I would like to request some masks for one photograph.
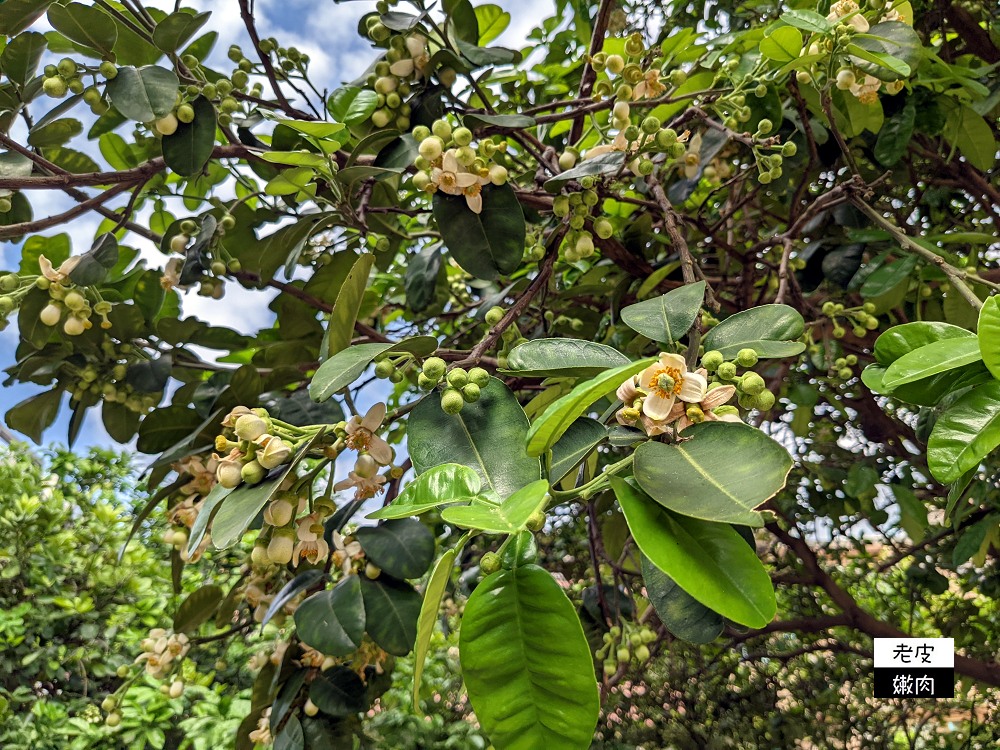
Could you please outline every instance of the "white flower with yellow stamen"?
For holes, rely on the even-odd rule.
[[[397,61],[390,66],[390,71],[393,75],[403,78],[416,74],[417,77],[422,77],[424,70],[430,59],[430,55],[425,37],[414,33],[405,40],[407,50],[410,56]]]
[[[292,559],[293,567],[297,567],[301,558],[308,560],[311,564],[315,564],[326,559],[329,554],[329,546],[323,537],[324,527],[319,521],[318,514],[313,513],[299,519],[296,533],[298,540]]]
[[[696,372],[689,372],[684,358],[677,354],[661,353],[658,362],[645,369],[639,376],[638,385],[649,394],[643,399],[642,413],[655,421],[665,421],[671,415],[676,399],[688,403],[700,403],[705,396],[707,389],[707,382],[705,376]]]
[[[666,90],[666,86],[660,82],[660,71],[657,69],[650,69],[644,75],[643,80],[636,85],[633,91],[633,101],[646,97],[652,99],[661,96]]]
[[[340,533],[335,531],[333,535],[334,549],[334,562],[341,566],[343,574],[347,575],[351,573],[351,565],[352,559],[363,554],[363,550],[359,542],[353,541],[346,543]]]
[[[457,160],[455,149],[450,149],[443,154],[441,167],[433,167],[431,174],[432,183],[439,189],[451,195],[462,195],[465,188],[478,183],[478,178],[474,175],[463,170]]]
[[[345,440],[347,447],[359,452],[366,451],[380,464],[384,466],[390,465],[392,461],[392,450],[386,441],[376,435],[376,431],[380,428],[386,413],[386,405],[380,402],[371,407],[363,418],[357,415],[353,416],[346,426],[347,436]]]
[[[857,32],[864,33],[870,29],[868,21],[861,14],[856,12],[860,9],[858,5],[854,0],[840,0],[831,6],[831,10],[826,19],[833,24],[844,19],[843,22],[853,27]]]
[[[882,83],[879,79],[866,73],[863,84],[857,82],[850,87],[850,92],[859,99],[860,102],[867,105],[874,104],[878,99],[878,91]]]
[[[171,258],[166,265],[160,280],[160,284],[163,289],[167,291],[180,287],[180,271],[183,263],[182,259],[176,258]]]

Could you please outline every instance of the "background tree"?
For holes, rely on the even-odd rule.
[[[437,742],[434,731],[499,748],[642,742],[690,746],[808,741],[917,746],[943,714],[942,704],[880,707],[867,696],[869,638],[944,634],[956,639],[962,725],[942,740],[975,747],[989,741],[1000,671],[996,658],[1000,317],[996,299],[998,83],[993,9],[877,0],[740,7],[559,3],[519,51],[490,45],[511,18],[499,5],[392,6],[384,0],[358,20],[374,61],[363,77],[330,91],[312,76],[309,55],[258,34],[251,2],[238,0],[249,43],[227,51],[232,69],[212,67],[209,15],[100,0],[95,4],[10,0],[0,6],[5,134],[0,134],[0,237],[23,241],[20,266],[0,276],[0,312],[21,334],[10,380],[44,388],[6,413],[7,425],[39,441],[69,393],[71,443],[92,408],[113,438],[151,456],[134,528],[162,513],[177,606],[130,647],[138,657],[102,704],[109,730],[127,731],[131,696],[149,680],[175,701],[205,677],[197,657],[262,631],[267,644],[248,661],[256,676],[234,746],[348,747],[376,731],[382,742]],[[275,323],[250,337],[181,313],[187,289],[220,301],[230,285],[270,291]],[[93,211],[105,217],[90,251],[73,256],[68,236],[38,234]],[[38,219],[27,195],[60,190],[78,205]],[[82,140],[84,107],[105,168]],[[460,668],[468,700],[438,670]],[[421,733],[410,719],[426,709],[437,715]],[[435,641],[439,617],[452,643]]]

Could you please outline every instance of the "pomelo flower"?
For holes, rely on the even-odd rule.
[[[353,541],[346,543],[340,533],[335,531],[333,535],[334,549],[334,562],[341,566],[343,573],[347,575],[351,573],[351,563],[353,558],[358,557],[363,554],[363,550],[359,542]]]
[[[870,27],[868,22],[861,14],[856,12],[860,9],[858,5],[854,0],[840,0],[831,6],[831,12],[827,15],[827,20],[832,23],[836,23],[845,18],[843,22],[851,26],[859,33],[864,33],[868,31]]]
[[[71,272],[78,264],[82,256],[72,256],[62,263],[58,269],[54,269],[51,262],[43,255],[39,255],[39,265],[42,276],[52,282],[60,283],[66,280]]]
[[[329,546],[323,537],[324,529],[316,512],[299,519],[296,535],[299,540],[293,553],[292,562],[294,568],[298,566],[301,557],[313,564],[325,560],[329,554]]]
[[[376,435],[376,431],[380,428],[386,413],[386,405],[380,402],[371,407],[363,418],[357,415],[353,416],[346,426],[347,437],[345,441],[348,447],[358,452],[367,451],[380,465],[389,465],[392,461],[392,450],[386,441]]]
[[[425,37],[419,34],[413,34],[405,40],[407,50],[410,56],[397,61],[390,66],[390,71],[393,75],[404,78],[415,74],[419,77],[423,76],[424,69],[430,60],[430,56]]]
[[[677,399],[687,403],[698,403],[702,401],[707,391],[707,381],[704,375],[696,372],[689,372],[684,358],[677,354],[661,353],[658,362],[648,367],[640,374],[638,384],[648,394],[643,401],[642,412],[651,419],[657,421],[664,421],[668,419]]]
[[[646,97],[651,99],[661,96],[666,90],[666,86],[660,82],[660,71],[657,69],[650,69],[644,75],[643,80],[636,85],[633,91],[633,100],[637,100]]]
[[[878,91],[882,83],[879,79],[873,76],[866,74],[863,83],[856,83],[850,87],[851,93],[857,97],[861,103],[868,105],[873,104],[878,100]]]

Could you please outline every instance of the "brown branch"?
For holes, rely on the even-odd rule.
[[[82,202],[63,213],[38,220],[7,225],[0,228],[0,239],[5,239],[38,232],[57,225],[62,224],[94,209],[119,194],[127,191],[133,186],[130,184],[120,184]]]
[[[590,56],[596,55],[602,50],[612,11],[615,5],[615,0],[601,0],[594,25],[589,51]],[[588,61],[584,66],[578,97],[582,99],[590,95],[597,77],[597,73]],[[581,113],[575,117],[569,137],[568,142],[571,146],[578,141],[582,135],[585,121],[585,115]]]

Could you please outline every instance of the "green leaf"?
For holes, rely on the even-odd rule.
[[[302,726],[297,716],[291,715],[281,730],[274,738],[273,750],[304,750],[304,736]]]
[[[53,424],[58,413],[63,393],[62,389],[54,388],[28,398],[13,407],[6,412],[5,419],[7,426],[30,437],[36,444],[41,445],[42,437],[45,430]]]
[[[295,151],[293,152],[268,152],[260,155],[262,159],[269,162],[292,166],[297,166],[314,168],[327,166],[327,159],[321,155],[306,151]]]
[[[118,443],[126,444],[130,442],[138,430],[140,415],[115,401],[104,399],[102,405],[102,422],[110,437]]]
[[[705,606],[685,591],[669,576],[658,568],[644,555],[642,559],[643,581],[647,596],[657,615],[670,633],[677,637],[689,642],[702,644],[713,642],[724,630],[724,618],[716,612]]]
[[[792,458],[783,446],[759,430],[748,425],[722,422],[706,422],[686,428],[684,436],[693,438],[673,445],[649,441],[636,448],[634,470],[639,485],[659,503],[675,512],[704,520],[761,526],[763,521],[756,508],[783,488],[792,465]],[[672,573],[658,564],[665,572]]]
[[[492,281],[503,275],[509,275],[520,266],[526,235],[526,225],[520,204],[511,186],[506,184],[501,186],[487,185],[482,187],[482,212],[476,215],[468,206],[464,196],[452,196],[438,190],[433,197],[433,211],[442,239],[456,261],[465,271],[482,280]]]
[[[891,167],[903,156],[911,140],[916,116],[916,106],[912,103],[908,103],[899,112],[887,119],[879,133],[874,149],[875,158],[885,167]]]
[[[910,25],[897,21],[888,21],[876,24],[870,28],[868,34],[857,34],[852,37],[852,41],[857,47],[872,53],[901,61],[910,72],[916,69],[923,54],[921,39]],[[910,74],[898,72],[903,69],[892,70],[879,63],[874,63],[852,56],[852,62],[867,73],[885,81],[895,81]]]
[[[753,348],[761,358],[777,358],[794,356],[805,350],[805,344],[796,340],[804,331],[804,320],[797,311],[786,305],[767,304],[742,311],[725,319],[707,333],[703,342],[706,351],[718,350],[727,358],[733,358],[742,348]]]
[[[511,570],[504,570],[487,577],[477,586],[465,607],[460,635],[460,655],[462,672],[477,719],[497,750],[579,750],[590,747],[600,708],[591,652],[575,609],[552,576],[538,566],[528,565]]]
[[[136,447],[140,453],[157,453],[166,449],[186,438],[201,425],[202,421],[195,410],[179,405],[156,409],[144,418],[139,429],[139,436]]]
[[[157,48],[167,53],[175,52],[189,40],[207,21],[212,12],[206,12],[194,14],[183,11],[176,11],[157,23],[152,35],[153,41]]]
[[[463,116],[463,121],[466,126],[470,128],[480,127],[485,125],[502,128],[517,129],[522,129],[534,127],[536,123],[534,119],[527,115],[515,114],[493,115],[478,113],[470,113]]]
[[[359,575],[349,575],[342,578],[334,588],[318,592],[303,601],[295,611],[294,618],[298,637],[306,644],[326,655],[337,657],[345,656],[355,651],[361,643],[366,626],[365,609]]]
[[[365,611],[367,633],[384,651],[396,656],[405,656],[413,648],[416,638],[417,621],[421,607],[421,596],[406,582],[395,580],[385,574],[373,580],[363,576],[353,576],[360,579]]]
[[[618,151],[611,151],[585,160],[571,169],[563,172],[545,182],[543,187],[550,193],[558,193],[566,183],[587,176],[594,176],[606,174],[616,174],[621,168],[624,161],[624,152]]]
[[[96,6],[73,2],[66,5],[53,4],[49,9],[47,16],[53,28],[72,41],[107,56],[111,54],[118,39],[118,30],[113,18]]]
[[[403,518],[418,515],[430,509],[446,503],[472,501],[479,497],[481,485],[480,475],[467,466],[459,464],[442,464],[422,473],[406,486],[391,504],[367,515],[367,519],[390,519]]]
[[[977,337],[948,339],[928,344],[905,355],[898,359],[889,366],[884,374],[882,384],[884,388],[891,390],[899,386],[926,378],[982,360],[980,341]]]
[[[358,258],[340,289],[328,322],[327,348],[323,356],[333,356],[348,348],[351,341],[370,273],[375,260],[374,254],[365,253]]]
[[[596,420],[585,417],[581,417],[574,421],[562,436],[552,447],[551,467],[549,477],[549,481],[553,484],[557,483],[579,464],[592,449],[607,437],[607,428]]]
[[[889,55],[869,51],[856,44],[848,44],[846,50],[852,57],[852,61],[862,60],[889,71],[896,76],[896,79],[908,77],[911,73],[909,66],[904,62]]]
[[[493,4],[484,4],[473,8],[477,19],[479,32],[478,45],[485,45],[499,36],[508,27],[511,18],[510,13],[504,11],[500,6]]]
[[[469,0],[443,0],[442,8],[448,17],[448,32],[458,40],[462,40],[474,45],[479,37],[478,18]]]
[[[327,576],[321,569],[311,569],[297,575],[283,587],[270,603],[268,610],[261,622],[261,633],[273,615],[281,611],[284,606],[299,594],[313,587]]]
[[[367,689],[360,677],[350,667],[338,665],[320,674],[310,685],[309,690],[310,699],[324,713],[331,716],[344,717],[359,713],[367,708]]]
[[[120,135],[113,133],[105,133],[99,137],[99,146],[101,153],[112,168],[121,171],[137,166],[137,161],[129,146]]]
[[[433,562],[435,550],[435,540],[433,532],[419,520],[404,518],[389,520],[374,527],[368,526],[358,528],[355,535],[369,559],[385,573],[395,578],[405,578],[414,579],[423,576]]]
[[[433,337],[419,336],[406,339],[396,344],[357,344],[349,347],[324,361],[313,377],[309,387],[309,394],[314,401],[321,402],[327,400],[334,394],[355,381],[378,355],[384,352],[408,351],[422,357],[430,355],[437,347],[437,342]]]
[[[233,489],[224,487],[220,484],[216,483],[204,500],[189,534],[187,548],[189,556],[193,554],[200,544],[219,506],[233,491]],[[109,402],[105,400],[104,405],[106,409]]]
[[[29,145],[39,148],[53,147],[63,145],[82,132],[83,127],[81,121],[71,118],[62,118],[49,123],[39,128],[32,129],[29,133],[27,140]]]
[[[928,344],[943,340],[959,338],[972,338],[974,334],[963,328],[942,322],[921,321],[895,326],[881,334],[876,340],[873,352],[878,363],[887,367],[903,356]]]
[[[167,166],[178,174],[189,177],[200,173],[211,157],[215,143],[216,129],[216,112],[211,102],[203,96],[199,96],[190,103],[195,113],[192,123],[179,123],[175,132],[161,139],[163,157]]]
[[[46,344],[56,328],[45,324],[40,320],[40,313],[49,303],[50,299],[48,293],[36,288],[28,292],[19,309],[17,322],[20,335],[30,346],[36,349],[42,349]]]
[[[446,590],[454,564],[456,549],[449,549],[441,556],[425,586],[421,608],[418,619],[417,636],[414,649],[413,696],[414,711],[420,712],[419,697],[423,668],[430,642],[438,616],[442,599]]]
[[[309,121],[281,120],[280,124],[307,135],[322,139],[328,138],[333,134],[341,132],[345,130],[345,125],[340,123],[317,122]]]
[[[27,157],[15,151],[5,151],[0,154],[0,179],[16,179],[30,176],[33,168],[33,162]]]
[[[332,117],[339,122],[349,126],[357,125],[368,119],[378,106],[378,94],[373,90],[349,86],[336,89],[327,100],[327,108]]]
[[[0,64],[6,77],[22,89],[34,78],[47,45],[47,40],[43,34],[35,32],[24,32],[11,39],[0,55]]]
[[[956,480],[969,470],[975,467],[1000,444],[1000,381],[991,381],[967,392],[957,399],[938,419],[931,433],[927,446],[927,461],[930,472],[942,485]]]
[[[81,286],[95,286],[105,281],[109,272],[118,262],[120,254],[118,243],[114,236],[108,232],[95,239],[93,246],[87,253],[83,254],[69,275],[70,280]]]
[[[983,362],[994,378],[1000,379],[1000,307],[997,296],[991,296],[985,300],[980,311],[977,330],[979,347]]]
[[[674,343],[680,341],[681,337],[689,331],[699,312],[704,297],[706,282],[700,281],[673,290],[659,297],[631,305],[621,310],[621,319],[632,329],[654,341],[664,343]]]
[[[991,170],[994,164],[997,148],[993,133],[987,121],[970,107],[964,105],[956,108],[949,114],[943,136],[951,144],[959,149],[967,161],[975,167],[985,172]]]
[[[120,113],[129,119],[145,123],[164,116],[173,110],[179,88],[178,79],[173,71],[153,65],[148,65],[140,68],[126,67],[118,67],[118,75],[107,83],[106,90],[113,104]]]
[[[802,49],[802,33],[793,26],[784,26],[774,28],[770,35],[761,40],[759,47],[760,51],[765,57],[778,62],[784,63],[798,58]]]
[[[14,36],[25,30],[44,14],[52,0],[7,0],[0,4],[0,34],[8,36]]]
[[[458,415],[448,415],[441,409],[439,396],[432,393],[425,397],[410,414],[407,427],[408,449],[415,471],[419,475],[437,466],[458,463],[469,467],[476,471],[483,482],[483,494],[496,503],[541,478],[540,462],[526,453],[524,448],[528,427],[528,420],[515,396],[502,381],[492,377],[477,402],[465,405]]]
[[[284,170],[267,182],[265,193],[273,196],[294,195],[307,189],[315,176],[314,170],[306,167],[298,167]]]
[[[218,549],[225,549],[238,542],[251,522],[272,498],[285,478],[294,475],[295,469],[315,443],[321,438],[324,431],[320,430],[315,437],[302,447],[291,462],[280,471],[256,485],[241,484],[227,499],[218,512],[212,527],[213,545]]]
[[[224,593],[221,587],[213,584],[204,586],[190,594],[180,605],[173,619],[173,630],[178,633],[190,633],[195,631],[212,617],[224,598]]]
[[[983,544],[988,533],[997,522],[996,517],[988,517],[965,529],[954,549],[952,559],[952,565],[956,568],[971,559],[978,551]]]
[[[549,484],[546,480],[538,480],[517,491],[504,500],[501,505],[474,504],[448,507],[441,512],[443,520],[461,527],[476,529],[490,533],[515,533],[523,529],[532,514],[544,508],[547,501]]]
[[[49,147],[43,150],[44,157],[57,166],[74,174],[79,174],[100,171],[100,166],[89,156],[81,152],[66,147]]]
[[[507,361],[507,368],[499,370],[502,374],[523,377],[593,377],[609,369],[629,364],[629,358],[614,348],[598,343],[574,339],[549,338],[528,341],[510,350]]]
[[[527,453],[531,456],[539,456],[551,448],[574,421],[586,412],[594,402],[616,389],[628,378],[656,361],[656,358],[648,358],[601,373],[592,379],[579,384],[569,393],[563,396],[549,406],[532,424],[527,435]]]
[[[834,26],[822,15],[813,10],[801,9],[785,10],[780,16],[780,20],[788,24],[804,31],[822,34],[829,32]]]
[[[425,309],[433,302],[436,291],[438,277],[441,267],[442,254],[440,245],[435,243],[425,247],[417,254],[410,256],[406,269],[404,283],[407,306],[416,313]]]
[[[714,523],[673,513],[663,508],[642,492],[618,477],[613,477],[610,482],[624,512],[634,539],[645,557],[700,603],[737,623],[757,628],[766,626],[776,614],[776,599],[768,573],[746,541],[728,523]]]

